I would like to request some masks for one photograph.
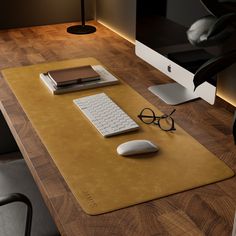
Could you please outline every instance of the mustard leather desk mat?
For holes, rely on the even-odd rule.
[[[170,133],[162,131],[156,125],[145,125],[136,117],[143,107],[150,107],[160,114],[158,110],[130,87],[123,82],[117,85],[81,91],[60,95],[52,95],[39,78],[39,73],[55,69],[91,64],[101,64],[93,58],[84,58],[29,66],[18,68],[4,69],[3,74],[41,139],[79,203],[86,213],[94,215],[111,211],[197,187],[225,179],[234,175],[231,169],[227,167],[224,163],[211,153],[176,124],[177,131]],[[72,103],[72,99],[103,92],[104,92],[136,121],[141,127],[139,131],[129,133],[107,138],[102,137],[99,133],[76,106]],[[160,149],[159,153],[138,156],[131,158],[119,156],[116,152],[117,145],[133,139],[148,139],[159,145]],[[178,117],[178,110],[174,115]]]

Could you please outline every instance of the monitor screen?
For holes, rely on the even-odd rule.
[[[163,72],[183,86],[193,91],[192,82],[194,74],[198,69],[202,65],[207,61],[215,56],[214,50],[207,48],[196,47],[189,42],[187,35],[187,31],[191,25],[202,17],[211,14],[204,7],[199,0],[137,0],[136,31],[136,54],[158,69]],[[214,88],[210,86],[206,89],[211,90],[212,94],[210,99],[206,98],[205,100],[209,100],[212,104],[215,96],[215,79],[211,82],[209,82]],[[202,87],[196,92],[198,97],[203,97],[206,90]]]

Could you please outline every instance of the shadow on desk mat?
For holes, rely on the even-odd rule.
[[[234,175],[233,171],[176,124],[177,130],[173,133],[161,131],[158,127],[141,123],[137,116],[144,107],[151,107],[157,114],[162,114],[145,99],[122,81],[117,85],[81,91],[59,95],[52,95],[39,79],[39,73],[54,69],[72,67],[90,64],[100,64],[95,58],[83,58],[35,65],[23,67],[6,69],[2,72],[5,78],[54,161],[74,195],[85,212],[92,215],[104,213],[165,196],[225,179]],[[104,92],[139,124],[141,128],[137,131],[104,139],[73,103],[72,99],[94,94]],[[127,158],[119,156],[116,152],[117,145],[133,139],[148,139],[159,145],[161,151],[147,157]]]

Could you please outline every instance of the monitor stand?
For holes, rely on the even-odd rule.
[[[157,96],[166,103],[170,105],[176,105],[180,104],[199,98],[196,94],[188,89],[177,83],[167,83],[169,84],[165,84],[152,86],[148,88],[151,92]]]

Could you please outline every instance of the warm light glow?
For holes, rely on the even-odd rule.
[[[100,20],[97,20],[98,22],[104,26],[117,34],[127,40],[133,44],[135,44],[135,40],[130,38],[130,37],[118,31],[112,27]]]
[[[228,94],[222,94],[224,93],[217,92],[217,96],[224,100],[235,107],[236,107],[236,101],[229,96],[226,95]]]
[[[236,64],[234,64],[232,65],[223,71],[218,74],[217,85],[217,95],[224,100],[235,107],[236,107],[236,95],[235,90],[236,86],[235,79],[236,68]]]

